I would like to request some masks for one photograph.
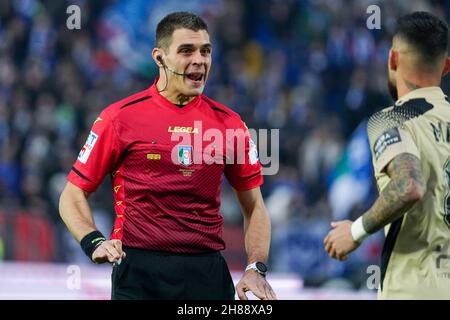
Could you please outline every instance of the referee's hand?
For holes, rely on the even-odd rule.
[[[262,300],[277,300],[275,293],[267,281],[265,277],[253,270],[249,270],[244,273],[242,278],[237,285],[236,288],[237,293],[240,300],[248,300],[248,298],[244,292],[250,291],[258,298]]]
[[[114,263],[120,260],[126,256],[125,252],[122,249],[122,242],[116,238],[112,240],[106,240],[101,243],[95,250],[92,255],[92,260],[97,263],[102,263],[107,262]]]

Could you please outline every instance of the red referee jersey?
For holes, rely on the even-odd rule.
[[[223,230],[223,217],[219,214],[221,185],[223,173],[235,190],[244,191],[260,186],[263,182],[260,163],[255,154],[257,149],[249,137],[247,128],[237,113],[203,95],[199,96],[182,108],[174,105],[157,92],[156,84],[150,88],[111,105],[104,109],[94,123],[85,144],[68,176],[68,180],[87,192],[94,192],[108,172],[111,176],[116,216],[110,239],[122,239],[123,245],[154,250],[184,253],[196,253],[211,250],[223,250],[225,246],[222,236]],[[211,133],[221,133],[223,138],[211,138]],[[243,152],[239,153],[239,139],[243,141]],[[229,133],[238,133],[230,137]]]

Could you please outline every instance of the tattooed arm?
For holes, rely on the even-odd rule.
[[[415,203],[422,198],[425,192],[425,183],[421,173],[420,160],[414,155],[407,153],[402,153],[394,158],[386,167],[386,171],[391,180],[383,190],[378,198],[371,208],[358,221],[362,220],[362,228],[364,228],[364,232],[370,234],[375,232],[402,216]],[[361,241],[355,241],[352,235],[352,221],[346,220],[331,223],[332,229],[324,239],[325,250],[327,251],[330,257],[341,260],[346,260],[348,254],[354,250],[360,245]]]
[[[416,156],[406,153],[402,153],[394,158],[386,167],[386,171],[391,180],[383,190],[374,204],[363,216],[362,220],[364,228],[368,233],[373,233],[377,231],[400,217],[419,200],[424,196],[426,186],[422,175],[420,161]]]

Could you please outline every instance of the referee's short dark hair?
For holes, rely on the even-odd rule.
[[[175,30],[182,28],[188,29],[193,31],[206,30],[208,33],[208,27],[204,20],[197,15],[189,12],[175,12],[166,16],[158,23],[156,31],[156,47],[167,49],[169,47],[172,35]]]
[[[404,41],[416,51],[423,62],[433,64],[440,58],[442,58],[448,54],[449,35],[449,29],[448,24],[431,13],[419,11],[403,16],[398,19],[394,36],[399,38]]]

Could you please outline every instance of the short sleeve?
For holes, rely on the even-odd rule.
[[[94,192],[102,182],[106,174],[112,170],[117,163],[119,156],[119,148],[118,139],[112,121],[106,113],[102,112],[99,117],[95,120],[84,145],[79,153],[77,158],[67,178],[71,182],[87,192]]]
[[[232,163],[227,163],[225,169],[225,176],[235,190],[240,191],[246,191],[261,186],[263,183],[262,167],[258,155],[257,147],[251,138],[248,129],[240,119],[241,127],[236,132],[233,143],[232,144],[234,148],[234,158]]]
[[[420,159],[420,153],[415,142],[413,133],[405,121],[396,121],[391,119],[393,116],[391,112],[388,119],[387,112],[382,111],[375,114],[370,118],[368,125],[368,133],[375,172],[379,173],[383,172],[388,163],[394,159],[397,156],[403,153],[408,153],[413,155]]]

